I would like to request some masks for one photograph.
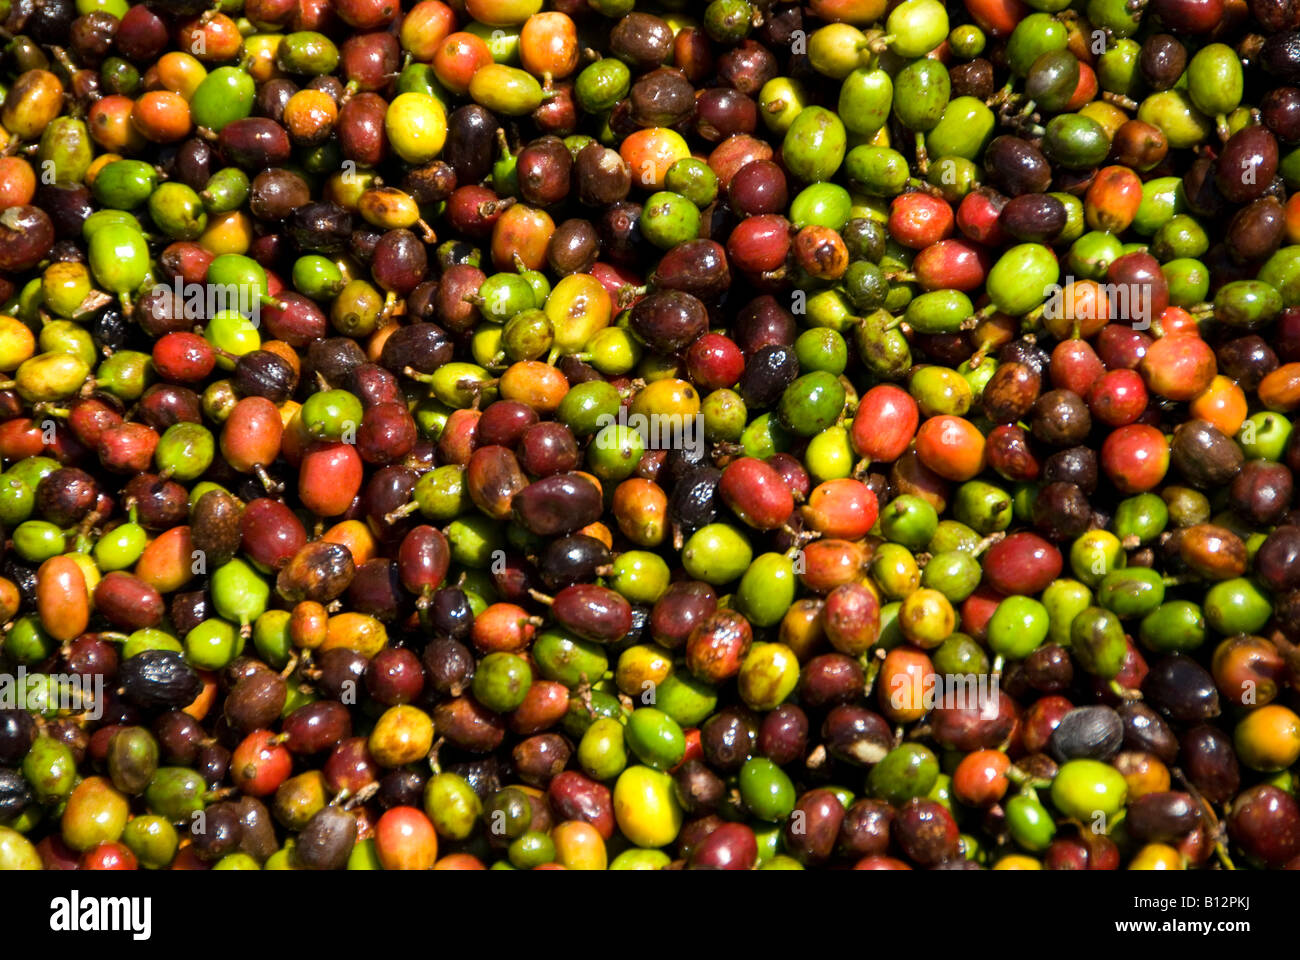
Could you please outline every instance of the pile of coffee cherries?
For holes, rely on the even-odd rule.
[[[1300,6],[1292,0],[179,0],[0,0],[0,623],[0,869],[1220,869],[1300,867],[1300,507],[1294,505],[1300,431],[1300,144]]]

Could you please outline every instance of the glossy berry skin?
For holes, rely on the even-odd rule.
[[[873,490],[853,478],[826,481],[812,490],[803,514],[810,526],[824,535],[839,539],[856,540],[867,534],[873,527],[878,516],[878,502]]]
[[[83,854],[79,868],[86,870],[138,870],[138,862],[134,854],[124,844],[113,842],[106,842],[95,847]]]
[[[905,194],[897,198],[891,206],[888,226],[891,234],[900,244],[915,249],[923,249],[944,240],[952,234],[954,227],[954,217],[951,207],[941,199],[920,192]]]
[[[1020,532],[1011,534],[988,549],[983,562],[985,581],[991,588],[1005,595],[1018,594],[1032,596],[1038,594],[1060,575],[1063,564],[1060,550],[1034,533]]]
[[[718,490],[721,497],[744,523],[759,530],[769,530],[781,526],[789,517],[794,508],[793,495],[779,474],[767,464],[754,458],[744,458],[731,462],[723,472]]]
[[[916,436],[918,457],[924,465],[946,479],[965,482],[977,475],[985,465],[985,437],[971,422],[960,417],[946,415],[933,417],[921,424]]]
[[[270,731],[262,730],[249,734],[234,750],[231,757],[231,776],[242,792],[252,796],[265,796],[273,793],[289,775],[292,761],[289,752],[275,741],[275,737]]]
[[[1143,424],[1133,424],[1120,427],[1107,436],[1101,450],[1101,465],[1108,478],[1124,493],[1138,493],[1153,489],[1163,480],[1169,468],[1170,456],[1168,443],[1159,429]]]
[[[1198,336],[1190,334],[1178,334],[1158,339],[1149,346],[1139,368],[1152,392],[1167,399],[1186,402],[1193,399],[1207,388],[1217,371],[1215,356],[1210,347]]]
[[[1234,840],[1252,856],[1272,867],[1291,860],[1300,850],[1300,814],[1293,798],[1273,786],[1261,784],[1248,790],[1238,799],[1229,822],[1229,831]]]
[[[437,860],[438,844],[433,825],[424,813],[412,807],[398,807],[387,810],[375,825],[376,852],[385,870],[430,870]]]
[[[215,351],[207,340],[197,334],[185,332],[174,332],[165,335],[155,343],[153,351],[154,364],[160,375],[170,381],[182,383],[196,383],[204,380],[214,369],[216,361]]]
[[[880,384],[870,389],[862,396],[853,424],[851,436],[855,452],[876,461],[892,462],[901,456],[916,433],[920,418],[917,403],[907,392],[891,384]]]
[[[686,352],[686,365],[691,380],[706,391],[732,386],[738,382],[744,371],[744,357],[734,341],[720,334],[706,333],[695,341]]]
[[[1147,407],[1147,392],[1141,377],[1129,370],[1109,371],[1096,380],[1086,395],[1093,418],[1113,427],[1118,427],[1134,422]]]

